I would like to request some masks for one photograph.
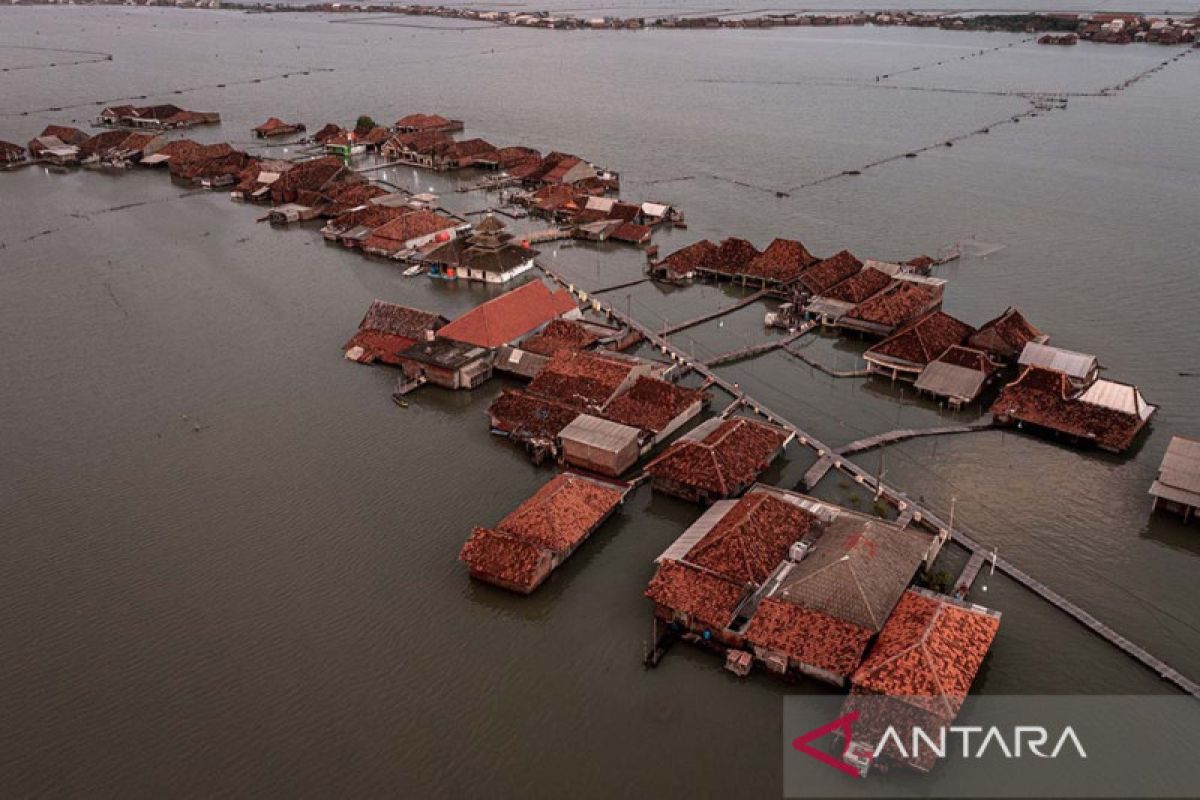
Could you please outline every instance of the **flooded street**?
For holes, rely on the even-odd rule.
[[[498,290],[401,276],[398,266],[326,244],[313,224],[282,230],[254,222],[265,210],[175,183],[156,170],[53,172],[39,165],[0,175],[0,544],[0,639],[0,781],[11,794],[456,796],[779,795],[782,696],[827,691],[814,681],[787,685],[760,672],[741,682],[700,650],[676,646],[657,670],[642,670],[652,606],[642,595],[655,557],[698,516],[698,507],[642,489],[534,595],[522,598],[470,580],[457,554],[473,525],[495,523],[554,474],[488,431],[485,409],[508,381],[494,380],[472,393],[423,388],[400,410],[389,398],[396,371],[351,364],[340,351],[374,297],[456,316]],[[25,143],[51,122],[86,126],[104,102],[133,96],[221,112],[222,122],[184,135],[255,148],[250,129],[272,115],[317,127],[369,114],[382,124],[418,110],[465,120],[467,136],[577,154],[622,174],[622,197],[670,202],[686,211],[689,229],[655,231],[662,254],[701,238],[800,238],[813,252],[900,261],[965,241],[965,256],[934,273],[948,280],[945,311],[977,326],[1013,304],[1060,346],[1097,354],[1109,377],[1135,384],[1161,411],[1124,459],[1005,430],[917,440],[886,448],[887,480],[959,523],[975,537],[1192,678],[1200,676],[1200,530],[1149,511],[1147,491],[1171,435],[1200,435],[1200,365],[1195,255],[1200,214],[1200,54],[1193,54],[1117,93],[1099,94],[1179,53],[1167,46],[1041,48],[1017,35],[874,28],[559,33],[384,16],[375,20],[137,8],[0,8],[0,139]],[[971,596],[1005,617],[975,690],[986,694],[1170,692],[1157,677],[1014,583],[985,573]],[[898,427],[929,427],[977,418],[978,408],[954,414],[880,379],[834,379],[779,351],[717,370],[774,410],[835,446]],[[732,286],[641,284],[606,298],[656,329],[737,302]],[[628,245],[545,246],[541,260],[587,289],[638,279],[645,256]],[[672,338],[702,359],[768,339],[761,303]],[[482,209],[487,197],[452,191],[480,173],[418,174],[406,166],[377,175],[403,188],[433,190],[458,214]],[[807,336],[796,347],[835,370],[861,367],[862,342]],[[765,478],[791,489],[814,459],[794,446]],[[1071,93],[1066,109],[1029,115],[1029,92]],[[112,53],[111,62],[49,67],[72,57],[37,47]],[[846,502],[854,485],[833,473],[813,493]],[[947,569],[966,560],[962,550],[946,548]]]

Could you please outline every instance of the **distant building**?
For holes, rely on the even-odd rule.
[[[451,280],[464,279],[500,284],[508,282],[532,269],[537,252],[514,241],[514,236],[506,231],[504,223],[493,215],[488,215],[465,237],[456,237],[424,255],[420,259],[429,266],[429,276]]]

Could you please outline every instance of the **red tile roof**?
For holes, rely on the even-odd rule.
[[[579,351],[559,351],[542,369],[528,386],[529,393],[550,398],[584,409],[600,409],[607,403],[637,365],[632,361],[602,354]]]
[[[394,252],[404,249],[407,242],[439,232],[457,227],[458,223],[442,215],[423,209],[413,211],[391,220],[373,231],[371,236],[364,243],[364,249],[373,249]]]
[[[934,311],[920,317],[866,351],[866,357],[923,366],[934,360],[953,345],[961,344],[974,330],[971,326],[941,311]]]
[[[622,501],[625,493],[622,489],[563,472],[551,480],[500,522],[497,529],[555,553],[562,554],[572,550],[590,534]]]
[[[888,287],[892,282],[892,278],[880,269],[868,268],[862,270],[823,293],[821,296],[826,299],[849,303],[855,305],[859,304]]]
[[[990,409],[992,413],[1093,441],[1105,448],[1119,452],[1128,448],[1145,423],[1137,414],[1129,414],[1076,399],[1080,393],[1071,383],[1067,375],[1057,371],[1028,365],[1017,379],[1004,388]]]
[[[750,484],[765,469],[786,441],[788,434],[779,427],[741,417],[724,420],[710,433],[701,440],[685,438],[677,440],[663,453],[646,465],[646,471],[656,480],[662,479],[702,491],[710,497],[729,497]]]
[[[535,280],[491,300],[460,316],[439,331],[439,336],[470,344],[491,348],[515,341],[553,320],[577,308],[576,301],[566,289],[552,291],[541,281]]]
[[[536,439],[552,440],[581,413],[578,408],[552,399],[535,396],[521,390],[506,389],[489,407],[488,412],[493,428],[508,434],[519,441]]]
[[[612,421],[655,433],[662,431],[676,418],[697,402],[703,403],[707,401],[707,395],[702,391],[690,389],[658,379],[640,375],[631,387],[604,408],[604,417]]]
[[[853,676],[853,682],[858,689],[899,698],[935,714],[948,723],[956,716],[988,651],[1000,625],[1000,616],[922,592],[908,590],[901,597],[866,659]]]
[[[847,317],[887,327],[897,327],[926,312],[940,300],[938,290],[932,286],[904,280],[897,280],[889,287],[856,306],[847,313]]]
[[[396,121],[394,126],[398,129],[431,130],[436,130],[458,125],[458,123],[436,114],[431,115],[420,113],[414,113],[403,117]]]
[[[788,282],[799,276],[805,269],[818,261],[800,241],[776,238],[765,250],[748,263],[744,270],[746,274],[771,281]]]
[[[643,244],[649,241],[652,235],[652,228],[630,222],[623,222],[610,234],[609,238],[613,240],[634,244]]]
[[[862,262],[845,249],[838,253],[813,265],[804,271],[799,277],[799,281],[811,294],[818,295],[830,289],[859,272],[862,267]]]
[[[796,604],[768,597],[760,602],[746,630],[746,638],[753,645],[786,654],[791,660],[843,677],[850,677],[861,661],[874,632],[852,623],[836,619],[822,612],[805,608]]]
[[[675,251],[656,263],[655,267],[660,268],[680,276],[691,274],[697,269],[711,268],[719,250],[718,246],[707,239],[704,239]]]
[[[534,544],[500,531],[479,527],[475,527],[460,551],[459,558],[470,566],[473,573],[486,580],[508,585],[526,592],[533,591],[551,571],[551,554]]]
[[[811,532],[815,519],[808,511],[763,492],[749,494],[739,500],[685,555],[684,560],[740,583],[762,584],[787,555],[791,545]]]
[[[998,317],[985,323],[969,340],[971,346],[984,350],[1006,360],[1015,360],[1029,341],[1045,341],[1047,337],[1039,330],[1027,321],[1025,317],[1016,308],[1010,307]]]
[[[551,357],[562,350],[580,350],[585,349],[598,340],[599,336],[577,321],[570,320],[554,319],[543,330],[527,339],[521,344],[523,350]]]
[[[263,123],[253,129],[256,133],[264,135],[271,135],[277,133],[284,133],[303,129],[303,126],[295,123],[287,123],[276,117],[270,117]]]
[[[347,351],[355,347],[361,347],[364,353],[357,361],[368,363],[378,360],[391,364],[400,363],[396,355],[419,341],[424,341],[427,333],[433,331],[446,322],[444,318],[434,313],[407,307],[377,299],[373,301],[361,322],[357,334],[342,348]]]
[[[745,592],[741,585],[675,561],[666,560],[660,563],[656,573],[645,590],[645,595],[659,605],[688,615],[699,625],[718,631],[723,630],[729,623]]]
[[[705,269],[730,275],[744,274],[747,265],[759,255],[759,251],[749,241],[735,237],[731,237],[722,241],[708,263],[704,265]]]
[[[991,361],[984,351],[958,345],[950,347],[934,360],[979,372],[985,375],[991,375],[999,369],[999,365]]]

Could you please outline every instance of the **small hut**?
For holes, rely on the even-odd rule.
[[[1197,511],[1200,507],[1200,440],[1181,436],[1174,436],[1169,445],[1160,466],[1157,480],[1152,485],[1149,492],[1154,499],[1153,506],[1154,511],[1163,510],[1180,514],[1187,522],[1197,517]]]

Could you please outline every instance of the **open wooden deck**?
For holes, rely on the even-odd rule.
[[[708,367],[690,358],[666,339],[637,320],[608,305],[600,303],[604,313],[641,332],[651,344],[706,377],[764,418],[789,431],[800,444],[814,450],[833,464],[860,483],[880,492],[880,497],[903,513],[911,513],[914,521],[933,532],[946,535],[973,555],[977,553],[991,554],[991,548],[985,547],[959,528],[952,528],[932,511],[912,500],[900,490],[880,482],[857,464],[839,456],[831,456],[833,449],[747,395],[739,388],[719,376]],[[1108,642],[1190,695],[1200,698],[1200,685],[1138,645],[1132,642],[1065,597],[1006,560],[997,558],[996,569],[1071,617]],[[569,285],[561,276],[540,262],[536,262],[541,270],[554,281],[565,287]]]

